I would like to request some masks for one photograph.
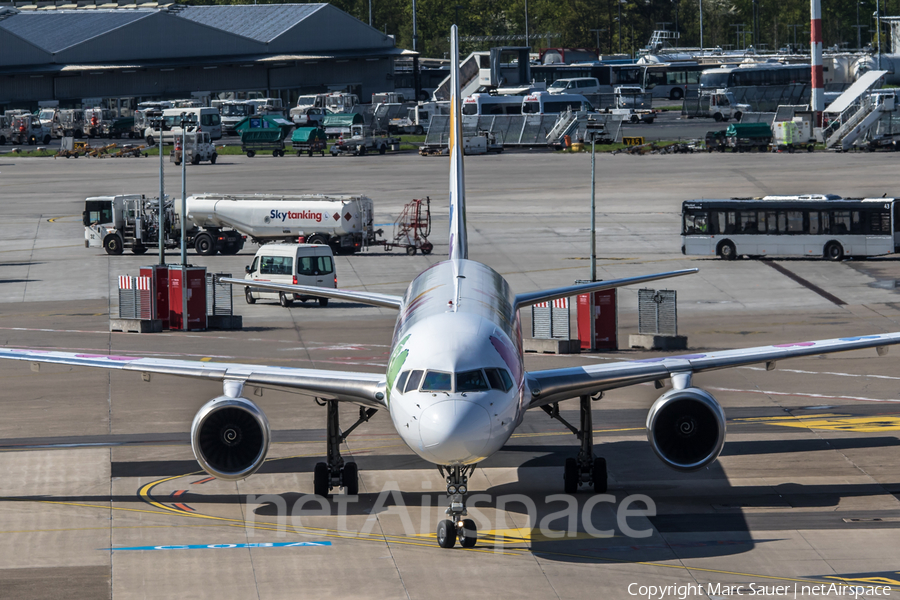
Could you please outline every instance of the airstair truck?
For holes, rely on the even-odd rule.
[[[276,241],[296,242],[302,236],[307,243],[329,244],[336,253],[352,254],[375,243],[376,232],[373,227],[373,201],[366,196],[286,195],[250,194],[240,195],[212,194],[195,195],[187,198],[187,223],[194,225],[193,245],[199,254],[214,254],[217,247],[215,242],[232,229],[260,244]]]

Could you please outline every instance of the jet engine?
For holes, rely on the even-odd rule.
[[[243,479],[257,471],[263,463],[269,447],[270,433],[268,422],[263,412],[252,402],[246,398],[222,396],[211,400],[200,409],[193,420],[191,431],[192,450],[197,461],[205,471],[216,478],[233,481]]]
[[[662,395],[652,406],[649,412],[646,423],[648,439],[654,451],[663,462],[673,469],[681,471],[693,471],[708,465],[718,457],[723,448],[726,430],[726,424],[723,410],[714,397],[707,392],[698,388],[691,387],[683,389],[673,389]]]

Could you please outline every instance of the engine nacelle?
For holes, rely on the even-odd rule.
[[[270,439],[269,425],[263,411],[246,398],[222,396],[211,400],[199,410],[193,421],[191,431],[191,442],[194,456],[204,471],[217,478],[231,481],[243,479],[257,471],[263,463],[268,450]]]
[[[712,395],[701,389],[692,387],[683,389],[673,389],[662,395],[652,406],[649,412],[646,423],[648,439],[654,451],[663,462],[672,468],[681,471],[693,471],[708,465],[718,457],[723,448],[726,430],[725,416],[721,407]]]

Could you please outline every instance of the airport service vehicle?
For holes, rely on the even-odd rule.
[[[324,121],[325,117],[333,113],[329,110],[325,108],[315,107],[307,107],[302,109],[292,109],[291,114],[291,120],[297,125],[301,127],[321,126]]]
[[[744,112],[748,112],[751,108],[749,104],[738,104],[733,93],[725,89],[718,89],[716,90],[701,90],[699,99],[700,103],[700,114],[695,116],[703,116],[712,118],[717,122],[729,121],[731,118],[739,122]]]
[[[295,121],[295,115],[298,116],[306,110],[310,108],[325,108],[325,99],[328,94],[314,94],[308,95],[299,96],[295,107],[291,108],[289,112],[289,116],[291,120]]]
[[[170,155],[170,161],[179,166],[183,159],[194,165],[198,164],[202,161],[208,161],[214,165],[218,156],[214,145],[211,140],[208,132],[192,132],[184,134],[185,147],[182,152],[182,136],[175,138],[173,150]]]
[[[373,93],[371,99],[371,104],[374,106],[383,103],[405,103],[405,98],[402,93],[394,92],[384,92],[382,93]]]
[[[189,120],[188,131],[204,131],[210,134],[210,138],[215,141],[222,138],[221,117],[217,108],[205,107],[176,107],[162,110],[163,127],[162,138],[164,144],[173,143],[174,137],[181,135],[182,125],[182,115]],[[151,124],[144,131],[142,136],[149,147],[157,144],[160,138],[160,131]]]
[[[299,156],[305,153],[310,157],[318,151],[324,157],[327,147],[327,138],[324,129],[317,127],[297,127],[292,134],[291,139],[291,145],[293,149]]]
[[[604,91],[598,79],[593,77],[579,77],[568,79],[559,79],[555,81],[547,87],[547,91],[552,94],[599,94]]]
[[[43,144],[49,144],[51,140],[51,129],[43,125],[37,116],[26,112],[19,112],[17,113],[11,113],[10,124],[11,133],[9,139],[14,144],[28,144],[32,145]]]
[[[84,134],[84,117],[82,109],[62,109],[58,111],[58,137],[65,137],[82,138]]]
[[[463,99],[462,106],[462,115],[517,115],[522,113],[522,97],[513,95],[496,95],[485,93],[475,93]]]
[[[804,84],[809,85],[811,81],[811,70],[808,64],[786,64],[774,62],[765,63],[747,63],[739,65],[724,65],[718,68],[702,70],[699,81],[699,89],[726,90],[736,87],[752,87],[784,86],[794,84]]]
[[[716,130],[714,131],[707,131],[705,138],[705,145],[708,153],[715,151],[724,152],[727,147],[726,132],[725,130]]]
[[[333,157],[344,154],[351,154],[357,156],[365,155],[371,151],[376,151],[380,154],[385,154],[388,149],[392,146],[400,143],[399,139],[387,136],[376,136],[363,124],[355,124],[350,126],[350,132],[349,136],[343,135],[336,140],[329,149]]]
[[[812,112],[805,111],[796,113],[790,121],[777,121],[773,122],[774,132],[774,145],[776,149],[792,153],[798,150],[814,151],[817,140],[813,132],[813,123],[814,116]]]
[[[639,87],[631,86],[620,86],[615,88],[614,97],[614,108],[609,108],[601,111],[610,114],[619,115],[623,120],[632,123],[653,123],[657,115],[657,111],[651,109],[652,101],[651,95]]]
[[[837,262],[847,256],[876,256],[890,254],[900,250],[900,222],[897,211],[900,203],[894,198],[845,199],[831,194],[822,195],[811,194],[798,196],[768,196],[761,198],[741,198],[726,200],[691,200],[682,204],[682,253],[689,255],[713,255],[729,260],[739,256],[821,256]]]
[[[594,109],[590,102],[583,96],[578,94],[551,94],[545,91],[539,91],[526,95],[522,101],[521,110],[522,114],[556,114],[565,112],[569,110],[573,112],[594,112]]]
[[[192,239],[198,254],[214,254],[217,248],[214,240],[232,229],[260,244],[276,241],[295,241],[302,235],[309,244],[328,244],[336,253],[351,254],[373,244],[376,236],[373,226],[374,209],[372,200],[365,196],[235,194],[200,194],[187,197],[187,222],[199,229]]]
[[[666,98],[677,101],[683,99],[687,94],[695,92],[701,86],[700,82],[703,71],[706,67],[695,62],[688,61],[648,65],[644,68],[642,86],[656,98]]]
[[[340,447],[348,434],[383,410],[410,451],[436,466],[447,483],[447,516],[436,525],[437,543],[443,548],[475,546],[478,529],[465,508],[471,476],[478,464],[503,448],[529,411],[540,409],[576,433],[581,445],[576,455],[566,459],[561,486],[568,495],[585,486],[602,495],[607,489],[606,459],[594,456],[593,411],[604,394],[632,385],[672,382],[649,409],[646,422],[648,444],[663,464],[682,473],[686,493],[696,492],[689,474],[712,464],[722,452],[726,436],[726,416],[719,402],[698,382],[707,371],[761,364],[773,370],[777,361],[851,350],[872,349],[884,356],[889,346],[900,343],[900,333],[855,335],[834,339],[638,359],[528,371],[523,358],[520,310],[542,302],[690,274],[695,268],[525,292],[514,293],[503,276],[485,264],[469,258],[462,148],[462,126],[458,111],[454,109],[450,153],[449,259],[431,264],[411,282],[404,295],[256,281],[252,286],[278,292],[343,300],[398,311],[386,369],[380,373],[248,363],[203,361],[59,351],[44,346],[38,350],[0,347],[0,359],[116,370],[149,375],[170,375],[222,382],[222,394],[201,405],[190,427],[191,448],[201,468],[214,477],[235,482],[254,474],[264,463],[271,442],[269,419],[252,398],[254,388],[276,388],[315,398],[326,412],[326,459],[314,466],[314,493],[324,498],[340,486],[351,496],[359,492],[357,463],[342,458]],[[451,103],[460,106],[457,27],[451,27]],[[579,398],[577,425],[561,420],[559,402]],[[360,410],[357,422],[341,427],[339,404]],[[246,279],[219,278],[221,282],[246,287]]]
[[[417,106],[409,107],[406,116],[391,119],[389,126],[390,131],[416,135],[426,134],[430,126],[431,118],[436,115],[449,115],[449,102],[421,102]]]
[[[245,270],[245,280],[252,282],[276,283],[311,287],[336,288],[337,279],[332,251],[328,245],[302,243],[298,244],[275,243],[262,246],[257,252],[252,263]],[[258,299],[277,299],[282,307],[290,307],[296,301],[316,300],[321,307],[327,306],[330,298],[305,294],[300,294],[246,286],[244,291],[247,304],[255,304]]]
[[[107,136],[115,117],[111,110],[98,107],[88,108],[83,110],[83,134],[89,138],[100,137]]]
[[[236,135],[235,125],[246,117],[255,114],[255,106],[245,101],[233,101],[213,100],[212,105],[220,110],[221,124],[223,135]]]
[[[359,98],[354,94],[350,94],[342,92],[326,94],[323,99],[323,107],[328,109],[334,113],[348,113],[353,112],[355,107],[359,104]]]
[[[109,255],[121,255],[126,248],[130,248],[134,254],[142,255],[151,247],[159,247],[160,240],[159,229],[159,198],[146,198],[140,194],[126,195],[91,197],[86,199],[83,215],[83,222],[85,229],[85,247],[103,247]],[[165,232],[173,230],[176,221],[170,201],[163,200],[164,228],[162,242],[165,248],[177,247],[176,240],[167,239]]]
[[[766,151],[771,143],[773,138],[772,131],[768,124],[761,122],[756,123],[737,123],[729,125],[725,133],[727,145],[732,149],[732,152],[741,152],[754,150],[761,151]]]

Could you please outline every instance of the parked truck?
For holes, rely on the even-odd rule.
[[[790,153],[800,150],[815,151],[816,140],[813,130],[814,117],[811,111],[797,111],[790,121],[775,121],[774,126],[774,142],[776,149]]]
[[[733,152],[742,152],[754,150],[763,151],[767,151],[769,146],[772,142],[773,136],[772,131],[768,124],[759,122],[761,123],[738,123],[729,125],[725,133],[727,145],[731,148]]]
[[[370,151],[376,151],[380,154],[385,154],[387,150],[395,144],[399,144],[400,140],[396,138],[385,136],[375,136],[364,124],[355,124],[350,127],[350,132],[349,136],[342,136],[337,139],[329,150],[334,157],[343,154],[352,154],[356,156],[361,156],[366,154]]]
[[[187,198],[187,220],[200,230],[194,237],[194,246],[199,254],[212,254],[216,249],[207,243],[225,231],[234,230],[260,244],[275,241],[296,241],[302,236],[306,243],[329,244],[336,253],[352,254],[375,243],[376,233],[373,226],[373,201],[365,196],[296,195],[244,195],[202,194]],[[212,236],[205,240],[204,235]]]

